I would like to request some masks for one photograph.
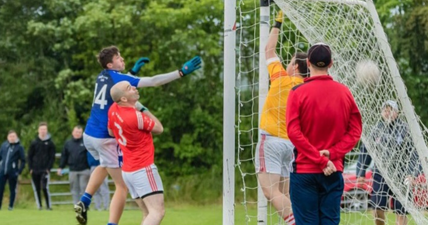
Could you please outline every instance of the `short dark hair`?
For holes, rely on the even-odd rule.
[[[72,129],[76,128],[77,129],[82,129],[83,131],[83,127],[81,125],[77,125]]]
[[[9,130],[8,133],[8,135],[12,133],[18,134],[17,133],[15,130]]]
[[[48,126],[47,122],[43,122],[45,121],[41,122],[40,122],[38,126],[39,127],[44,126]]]
[[[307,64],[307,54],[303,52],[298,52],[294,54],[295,60],[295,62],[294,63],[298,65],[298,70],[301,76],[305,78],[309,76],[309,72]]]
[[[103,48],[100,52],[97,57],[98,61],[102,67],[106,69],[107,68],[107,64],[113,62],[113,58],[114,56],[119,54],[119,49],[115,46],[108,46],[110,47]]]

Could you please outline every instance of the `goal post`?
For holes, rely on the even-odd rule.
[[[224,86],[223,97],[224,95],[223,104],[223,225],[233,225],[235,217],[234,209],[235,203],[235,97],[235,86],[236,72],[235,74],[236,62],[236,0],[228,0],[224,2],[224,61],[223,80]]]
[[[428,224],[424,210],[428,207],[427,184],[423,175],[428,173],[428,130],[415,113],[384,32],[372,0],[275,0],[275,4],[270,0],[225,1],[224,76],[224,107],[223,208],[223,224],[234,224],[234,207],[244,205],[246,224],[281,224],[275,211],[266,200],[257,181],[257,175],[254,168],[255,150],[259,136],[259,119],[269,86],[269,77],[266,66],[264,52],[273,18],[279,9],[283,11],[285,16],[276,50],[285,67],[295,52],[306,52],[311,44],[322,42],[329,44],[332,50],[334,64],[329,73],[335,80],[346,85],[352,92],[363,117],[363,131],[361,140],[367,147],[368,152],[398,200],[406,205],[407,210],[416,224]],[[400,140],[412,144],[405,155],[392,139],[382,145],[374,139],[373,133],[382,121],[381,111],[386,100],[393,100],[397,102],[399,110],[399,118],[407,127],[409,135]],[[356,64],[364,59],[376,62],[380,72],[380,79],[378,83],[363,85],[356,80]],[[418,187],[410,187],[403,183],[405,176],[399,168],[416,166],[421,169],[422,178],[418,178]],[[343,224],[374,224],[373,218],[366,211],[353,214],[343,214]],[[353,151],[354,155],[358,155],[360,150],[356,147]],[[411,156],[415,153],[419,156],[414,162]],[[386,146],[390,146],[391,151],[385,152]],[[230,122],[236,127],[231,129]],[[237,29],[235,37],[235,20]],[[237,177],[235,182],[235,168]]]
[[[263,112],[262,111],[268,91],[269,87],[269,77],[266,65],[265,48],[269,37],[270,23],[270,0],[260,0],[260,6],[259,41],[259,66],[258,70],[259,74],[258,97],[258,112]],[[258,182],[257,191],[257,225],[267,225],[267,211],[268,203],[263,193],[262,188]],[[258,113],[258,128],[260,125],[260,119],[261,113]],[[258,133],[258,141],[261,137],[261,133],[259,128]]]

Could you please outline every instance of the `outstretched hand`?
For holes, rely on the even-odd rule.
[[[195,57],[185,63],[179,71],[179,72],[182,77],[187,75],[201,68],[201,59],[199,56],[195,56]]]
[[[137,61],[134,65],[132,69],[129,71],[132,75],[136,75],[145,64],[150,62],[149,58],[145,57],[141,57],[141,58],[137,60]]]

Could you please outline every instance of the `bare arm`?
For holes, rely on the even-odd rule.
[[[161,134],[163,131],[163,125],[161,123],[150,111],[146,110],[143,113],[147,116],[151,118],[155,123],[155,124],[151,132],[154,134]]]
[[[277,57],[276,52],[276,47],[278,40],[279,33],[283,20],[283,14],[280,10],[275,20],[275,24],[272,28],[269,36],[267,44],[265,48],[265,57],[267,60]]]
[[[138,87],[151,87],[163,85],[170,82],[175,80],[181,78],[181,77],[178,70],[167,73],[156,75],[152,77],[140,77],[140,80],[138,84]]]
[[[265,48],[265,58],[268,59],[274,58],[277,57],[276,52],[276,47],[278,40],[279,32],[279,28],[273,27],[271,30],[266,47]]]

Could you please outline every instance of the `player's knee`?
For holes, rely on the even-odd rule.
[[[158,217],[161,221],[164,217],[165,215],[165,209],[164,208],[160,208],[162,209],[158,210]]]
[[[263,187],[262,189],[265,197],[270,201],[276,196],[277,196],[279,191],[275,190],[270,187]]]
[[[122,182],[115,182],[115,184],[116,190],[125,191],[127,194],[128,190],[128,189],[125,183],[121,181]]]

